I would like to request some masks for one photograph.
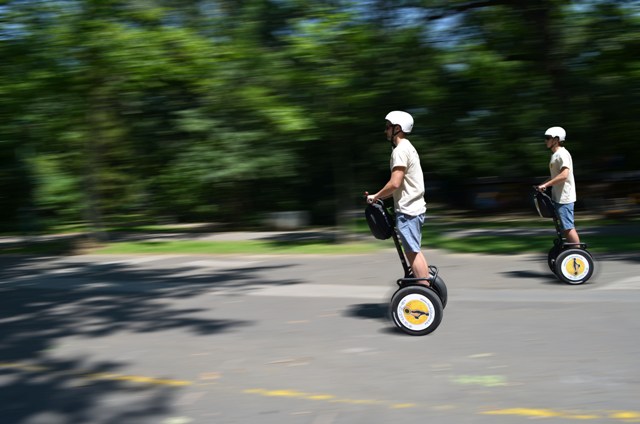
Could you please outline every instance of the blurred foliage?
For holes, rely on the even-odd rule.
[[[408,0],[400,1],[216,0],[8,0],[0,4],[0,221],[7,228],[29,228],[85,220],[97,228],[123,214],[142,214],[150,222],[208,220],[249,222],[261,212],[296,209],[310,210],[316,222],[333,221],[337,210],[356,206],[361,191],[378,189],[387,179],[389,147],[382,134],[384,114],[393,109],[409,110],[417,120],[412,140],[420,151],[427,180],[455,188],[477,177],[527,178],[546,174],[548,154],[542,142],[542,132],[551,125],[564,125],[579,174],[638,169],[640,125],[635,115],[640,108],[640,7],[636,1],[578,1],[542,0],[537,2]]]

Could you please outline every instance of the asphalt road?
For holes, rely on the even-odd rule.
[[[561,285],[546,268],[546,255],[480,256],[426,250],[428,261],[438,266],[450,292],[442,325],[431,335],[413,338],[398,332],[387,318],[388,302],[402,271],[394,250],[367,255],[331,256],[138,256],[0,257],[0,423],[19,424],[97,423],[104,424],[151,423],[158,424],[229,423],[302,424],[420,422],[461,423],[520,423],[536,417],[553,423],[585,421],[604,423],[640,422],[640,322],[637,308],[640,301],[640,258],[635,255],[596,257],[598,270],[589,283],[579,286]]]

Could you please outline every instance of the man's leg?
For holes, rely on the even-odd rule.
[[[577,232],[575,228],[574,219],[574,203],[564,204],[558,205],[557,209],[564,235],[567,243],[581,243]]]
[[[428,278],[429,276],[428,264],[426,259],[422,252],[406,252],[406,256],[413,271],[414,277],[419,278]],[[419,284],[430,286],[429,282],[425,280],[419,282]]]
[[[416,216],[410,216],[402,214],[398,214],[396,223],[401,241],[404,249],[405,255],[413,271],[414,278],[428,278],[429,274],[428,265],[426,259],[421,251],[421,228],[424,222],[424,215]],[[429,284],[425,279],[418,283],[429,286]]]
[[[580,240],[577,232],[575,228],[574,228],[564,231],[565,238],[568,243],[580,243]]]

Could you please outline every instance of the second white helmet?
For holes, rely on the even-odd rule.
[[[545,136],[558,137],[560,141],[565,141],[566,136],[566,132],[562,127],[556,126],[557,127],[552,127],[546,130],[545,135]]]
[[[413,130],[414,121],[412,117],[409,113],[402,111],[392,111],[387,114],[385,118],[387,120],[394,125],[399,125],[404,133],[409,133]]]

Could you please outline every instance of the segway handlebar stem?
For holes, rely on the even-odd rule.
[[[435,266],[429,265],[430,276],[419,278],[413,276],[413,271],[407,260],[401,243],[400,242],[397,230],[395,218],[395,211],[389,215],[391,215],[393,226],[393,231],[392,236],[400,261],[405,274],[404,278],[398,279],[397,284],[401,286],[404,283],[409,283],[422,281],[426,281],[431,284],[435,281],[438,275],[438,268]],[[385,207],[384,199],[378,199],[375,201]],[[363,199],[367,200],[368,191],[364,193]]]

